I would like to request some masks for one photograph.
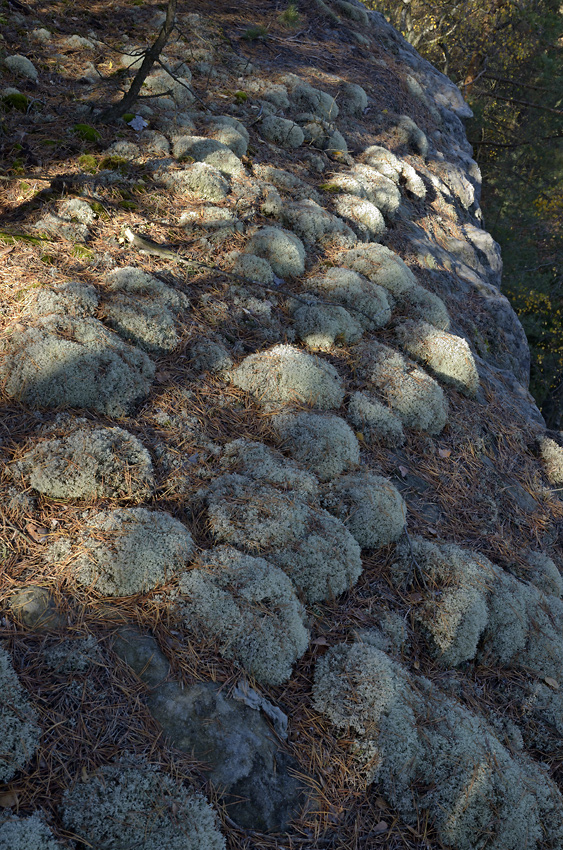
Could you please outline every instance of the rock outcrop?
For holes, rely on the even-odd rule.
[[[548,431],[528,390],[529,353],[523,329],[501,289],[502,261],[479,207],[481,178],[462,124],[471,114],[456,86],[425,61],[381,16],[354,0],[315,0],[301,10],[306,37],[289,37],[277,5],[269,0],[254,12],[198,3],[198,14],[178,9],[178,29],[144,86],[145,100],[117,126],[103,127],[88,102],[68,116],[78,172],[11,213],[25,239],[15,239],[0,275],[1,566],[0,697],[0,849],[140,846],[168,850],[245,847],[402,846],[480,850],[557,850],[563,845],[560,742],[563,731],[563,434]],[[6,126],[23,125],[31,144],[44,145],[57,119],[49,94],[48,63],[80,62],[89,101],[100,97],[91,57],[104,55],[113,32],[77,34],[67,39],[9,9],[0,97]],[[120,42],[121,76],[131,79],[143,48]],[[163,21],[142,8],[129,37],[148,38]],[[162,245],[137,251],[140,232]],[[33,102],[12,85],[39,91]]]

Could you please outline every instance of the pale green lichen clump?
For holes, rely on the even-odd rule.
[[[201,794],[186,791],[185,787],[139,758],[126,758],[102,767],[85,782],[80,782],[64,793],[62,807],[63,820],[66,827],[90,846],[107,850],[122,850],[126,847],[138,847],[149,850],[225,850],[225,841],[219,830],[216,814]]]
[[[154,484],[152,463],[149,453],[133,435],[120,428],[102,428],[96,429],[80,428],[67,436],[37,443],[12,468],[13,472],[21,473],[37,491],[53,498],[89,498],[100,497],[145,498]]]
[[[223,452],[222,462],[229,470],[240,473],[263,483],[272,484],[289,491],[297,491],[301,497],[306,498],[316,497],[318,490],[318,481],[315,475],[308,471],[301,468],[291,460],[287,459],[280,453],[259,442],[250,441],[241,438],[225,445]]]
[[[321,501],[322,506],[342,520],[362,548],[369,549],[379,548],[397,540],[403,531],[406,519],[406,506],[404,500],[394,486],[386,479],[368,472],[359,472],[339,477],[324,489]]]
[[[310,510],[309,523],[306,533],[296,541],[288,543],[285,547],[273,550],[268,553],[268,559],[279,566],[287,573],[309,603],[334,598],[354,586],[362,571],[361,553],[358,543],[340,520],[322,509]]]
[[[0,759],[0,782],[7,782],[20,770],[24,767],[34,754],[39,744],[40,730],[37,724],[37,714],[30,704],[14,670],[9,653],[0,644],[0,740],[2,741]]]
[[[272,418],[272,423],[280,437],[284,449],[297,461],[315,474],[322,481],[329,480],[342,473],[356,467],[359,462],[359,445],[356,437],[350,427],[342,418],[332,414],[321,414],[303,412],[278,414]]]
[[[37,321],[37,326],[13,334],[2,346],[5,356],[0,371],[0,379],[4,379],[7,395],[33,407],[61,408],[80,407],[92,409],[113,416],[122,416],[130,412],[135,403],[147,396],[154,374],[155,366],[144,352],[121,341],[119,337],[94,318],[74,319],[57,315],[51,315]]]
[[[554,440],[549,437],[543,436],[540,441],[540,455],[543,462],[547,477],[552,485],[559,486],[563,485],[563,448]]]
[[[255,555],[259,554],[283,569],[310,602],[337,596],[356,582],[362,569],[359,545],[339,519],[305,501],[310,494],[299,484],[295,490],[283,488],[289,481],[280,480],[277,471],[269,478],[281,487],[255,480],[248,475],[228,474],[215,479],[205,495],[207,505],[209,530],[216,541],[229,544]]]
[[[52,832],[39,813],[34,812],[30,817],[23,817],[11,816],[0,825],[0,850],[62,850],[70,845],[60,843],[54,836]]]
[[[414,359],[427,365],[436,376],[446,383],[452,385],[469,397],[475,397],[479,386],[479,377],[473,355],[466,340],[462,338],[438,329],[425,322],[416,322],[407,320],[399,324],[395,330],[396,337],[402,348]]]
[[[284,572],[262,558],[246,555],[233,548],[225,546],[203,553],[198,564],[182,578],[178,589],[183,598],[179,605],[181,614],[187,626],[215,640],[221,653],[227,657],[236,659],[261,683],[278,685],[290,678],[293,664],[307,649],[309,637],[304,624],[305,612],[295,593],[293,584]]]
[[[324,300],[333,301],[345,308],[350,308],[354,321],[365,330],[372,330],[385,326],[391,318],[391,307],[385,290],[360,274],[347,268],[336,267],[330,269],[321,276],[311,278],[303,283],[306,288]]]
[[[276,275],[282,278],[302,275],[305,268],[305,249],[302,242],[295,234],[278,227],[267,226],[259,228],[246,245],[245,252],[262,258],[268,261]]]
[[[356,348],[357,373],[377,391],[402,421],[403,425],[432,434],[438,434],[446,424],[448,413],[448,403],[441,388],[434,379],[396,351],[373,340],[368,342],[360,343]]]
[[[82,532],[80,553],[74,562],[75,576],[81,584],[91,586],[100,593],[112,596],[125,596],[150,590],[170,580],[185,568],[194,550],[194,545],[191,535],[184,525],[165,512],[149,511],[143,508],[132,508],[98,513],[86,522]]]
[[[422,570],[422,576],[430,590],[421,592],[424,598],[414,611],[415,620],[419,623],[427,639],[434,657],[447,666],[455,666],[475,657],[479,641],[489,619],[487,600],[489,592],[495,583],[495,575],[492,565],[485,559],[480,559],[476,553],[446,544],[439,546],[419,538],[413,538],[409,543],[403,540],[397,548],[397,558],[392,569],[394,580],[399,584],[413,580],[415,569]]]
[[[401,421],[392,411],[373,396],[367,393],[356,392],[351,396],[348,406],[348,419],[353,426],[367,444],[380,444],[391,448],[400,446],[406,441]]]
[[[372,645],[356,644],[335,646],[317,662],[313,692],[314,705],[337,726],[355,738],[356,753],[364,763],[368,781],[376,781],[386,797],[408,823],[415,823],[421,812],[427,810],[441,841],[460,850],[474,850],[485,845],[493,850],[515,850],[538,847],[545,827],[556,841],[562,838],[563,799],[548,774],[523,755],[509,753],[484,721],[442,694],[426,679],[409,677],[405,669]]]
[[[304,403],[323,409],[338,408],[342,402],[344,395],[341,378],[335,368],[330,364],[313,355],[304,352],[290,345],[278,345],[266,351],[250,355],[237,367],[231,371],[231,379],[236,386],[251,393],[259,403],[266,406],[293,403]]]

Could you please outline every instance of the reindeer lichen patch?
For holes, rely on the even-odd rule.
[[[445,426],[448,414],[448,403],[441,388],[434,379],[396,351],[376,341],[361,342],[356,348],[357,366],[359,373],[392,409],[406,426],[432,434],[438,434]]]
[[[35,490],[53,498],[93,498],[98,497],[145,498],[150,492],[154,483],[152,462],[148,452],[137,438],[123,429],[116,428],[78,428],[67,436],[38,442],[12,467],[14,473],[20,473]]]
[[[362,548],[367,549],[375,549],[396,541],[402,533],[406,520],[406,506],[404,500],[391,482],[380,476],[361,471],[340,476],[323,489],[321,500],[322,506],[342,520]]]
[[[279,435],[284,449],[297,461],[311,471],[322,481],[329,480],[357,466],[359,462],[359,445],[357,439],[349,426],[342,418],[332,414],[302,413],[285,413],[274,416],[272,420],[274,427]]]
[[[144,352],[121,341],[119,337],[94,318],[75,319],[54,314],[39,320],[35,326],[14,333],[2,346],[4,356],[0,362],[0,376],[4,381],[7,395],[33,407],[63,408],[81,407],[120,417],[131,411],[135,404],[147,395],[154,375],[155,366]]]
[[[454,386],[469,397],[475,397],[479,386],[479,377],[473,355],[466,340],[462,338],[438,329],[425,322],[407,321],[399,323],[395,330],[397,339],[402,348],[414,359],[427,365],[436,376],[446,383]]]
[[[305,612],[295,593],[292,582],[282,570],[262,558],[247,555],[230,547],[224,546],[202,553],[198,563],[181,580],[179,590],[182,597],[179,605],[182,616],[188,626],[218,641],[221,653],[228,657],[237,659],[258,681],[272,685],[281,684],[291,676],[292,665],[307,649],[309,637],[304,624]]]
[[[150,511],[144,508],[128,508],[98,512],[86,522],[82,532],[79,551],[73,561],[74,572],[79,583],[92,587],[100,593],[110,596],[125,596],[150,590],[174,578],[187,566],[194,549],[194,544],[190,533],[184,525],[167,513],[160,511]]]
[[[32,707],[13,667],[10,655],[4,647],[0,644],[0,731],[2,743],[2,750],[0,760],[0,782],[7,782],[20,770],[22,770],[34,754],[39,744],[41,734],[37,721],[37,713]]]
[[[236,386],[251,393],[258,402],[266,407],[287,404],[292,402],[306,404],[323,409],[338,408],[342,402],[344,393],[340,376],[332,365],[315,356],[288,345],[279,345],[264,352],[250,355],[237,367],[231,371],[231,379]]]

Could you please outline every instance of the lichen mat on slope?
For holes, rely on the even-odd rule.
[[[5,54],[0,69],[2,136],[23,140],[2,150],[9,179],[0,184],[10,235],[2,231],[0,371],[1,388],[0,691],[0,850],[143,847],[147,850],[377,848],[552,850],[563,847],[560,741],[563,734],[563,434],[548,431],[527,389],[529,354],[521,326],[500,288],[501,259],[479,209],[480,175],[461,123],[471,114],[455,86],[420,57],[379,15],[347,0],[319,0],[284,10],[274,3],[178,5],[177,26],[143,90],[152,96],[116,125],[101,125],[92,106],[117,95],[113,71],[128,86],[143,50],[163,23],[162,9],[147,3],[120,8],[101,3],[95,22],[80,0],[70,20],[57,3],[3,12]],[[119,235],[130,230],[174,250],[141,254]]]

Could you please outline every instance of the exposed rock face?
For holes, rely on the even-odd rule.
[[[0,451],[2,648],[0,705],[2,806],[18,809],[0,825],[0,848],[120,847],[134,843],[171,850],[239,845],[275,847],[285,832],[284,847],[365,846],[378,834],[390,845],[450,846],[458,850],[559,850],[563,844],[560,745],[563,723],[562,433],[548,431],[528,391],[529,353],[522,326],[501,290],[502,259],[479,211],[481,177],[462,124],[471,112],[456,87],[420,57],[379,15],[355,0],[316,0],[299,8],[307,42],[283,35],[283,72],[247,8],[236,10],[248,30],[233,52],[223,11],[178,13],[180,27],[144,86],[148,95],[114,134],[66,116],[80,145],[79,181],[20,209],[22,232],[40,235],[9,247],[0,292]],[[49,122],[50,89],[24,53],[65,62],[65,51],[105,51],[105,42],[35,30],[29,35],[10,7],[1,95],[3,125],[36,143],[36,123]],[[125,217],[130,230],[143,220],[156,240],[183,238],[177,249],[116,242]],[[279,4],[266,0],[261,11],[272,32],[281,27]],[[121,64],[131,74],[142,60],[142,49],[131,43]],[[19,76],[39,90],[33,107],[15,87]],[[302,51],[317,41],[323,68],[304,63]],[[154,35],[139,12],[134,36],[149,43]],[[228,812],[221,830],[202,789]],[[13,281],[12,258],[30,279]]]

